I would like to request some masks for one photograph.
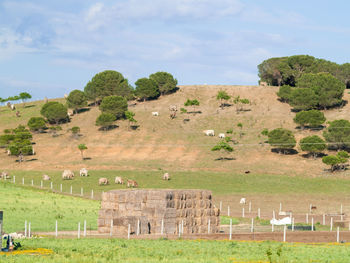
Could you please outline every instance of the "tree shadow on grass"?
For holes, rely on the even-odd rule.
[[[97,130],[100,131],[108,131],[113,130],[117,128],[119,128],[119,126],[117,125],[111,125],[106,127],[101,127]]]
[[[217,161],[229,161],[236,160],[236,158],[230,157],[220,157],[214,160]]]
[[[89,157],[85,157],[83,158],[84,162],[86,160],[91,160],[93,158]]]
[[[141,125],[132,125],[129,127],[133,130],[137,130],[140,126]]]
[[[28,105],[24,106],[24,108],[31,108],[37,106],[35,105]]]
[[[271,152],[280,154],[285,155],[294,155],[298,154],[298,151],[294,149],[286,149],[275,148],[271,149]]]
[[[306,153],[308,154],[302,154],[301,156],[304,158],[308,159],[312,158],[314,159],[319,158],[321,158],[328,155],[324,153],[318,153],[315,155],[311,153]]]
[[[28,162],[36,161],[39,159],[33,158],[31,159],[25,159],[21,162]],[[15,161],[15,162],[20,163],[20,162],[17,158]]]

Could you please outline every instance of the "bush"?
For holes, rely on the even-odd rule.
[[[150,75],[149,78],[151,80],[155,82],[158,89],[161,95],[167,94],[172,92],[177,89],[176,88],[177,84],[177,80],[169,73],[165,72],[157,72],[155,73]]]
[[[318,103],[317,99],[317,95],[315,93],[312,89],[304,88],[296,88],[294,89],[293,89],[289,98],[290,105],[294,107],[294,109],[299,110],[307,110],[316,108]]]
[[[279,97],[281,101],[285,102],[289,102],[291,96],[292,90],[291,86],[288,85],[284,85],[280,87],[278,93],[277,91],[277,96]]]
[[[317,155],[317,154],[325,150],[326,148],[326,144],[324,140],[318,136],[316,135],[312,135],[314,136],[309,136],[304,138],[299,142],[300,146],[303,151],[306,151],[312,154],[315,159]]]
[[[296,144],[296,141],[292,131],[282,128],[278,128],[273,130],[268,133],[268,142],[271,146],[276,147],[280,151],[278,152],[283,152],[283,153],[289,150],[294,148]]]
[[[298,124],[302,127],[304,127],[307,125],[311,127],[312,128],[318,127],[323,124],[326,120],[326,119],[323,113],[317,110],[311,110],[309,111],[302,111],[297,113],[294,119],[294,122]]]
[[[117,119],[123,118],[125,114],[125,110],[126,112],[128,108],[127,101],[126,99],[120,96],[107,96],[109,97],[105,97],[102,101],[99,108],[104,113],[108,113],[113,114],[116,118]]]
[[[68,120],[67,109],[64,105],[58,102],[48,102],[42,106],[40,113],[51,123],[53,123],[57,124],[64,121],[64,122]]]
[[[41,131],[46,128],[46,123],[44,119],[45,118],[39,117],[34,117],[30,118],[27,124],[31,131]]]
[[[78,112],[79,109],[84,107],[87,106],[87,98],[84,92],[83,92],[79,90],[73,90],[69,95],[67,98],[67,104],[68,108],[74,109],[75,112]]]
[[[328,144],[331,149],[341,149],[350,148],[350,123],[348,120],[340,119],[342,120],[337,120],[330,122],[329,121],[329,126],[323,133],[323,135]]]
[[[348,153],[344,151],[341,151],[336,154],[338,155],[333,155],[325,156],[322,158],[322,162],[326,164],[331,166],[331,172],[333,172],[336,170],[340,170],[340,169],[344,170],[345,168],[345,163],[348,162],[349,155]]]
[[[154,80],[145,78],[140,78],[142,79],[138,79],[135,83],[136,87],[135,90],[135,94],[139,99],[144,101],[148,99],[156,99],[159,95],[159,89],[156,82]]]
[[[187,113],[187,109],[183,108],[180,108],[180,112],[183,113]]]
[[[115,115],[114,115],[110,113],[101,113],[96,120],[96,124],[97,126],[101,126],[104,130],[107,130],[113,123],[116,119]]]

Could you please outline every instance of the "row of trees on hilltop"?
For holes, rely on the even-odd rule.
[[[0,96],[0,103],[4,103],[6,102],[22,100],[23,104],[24,102],[24,105],[27,100],[32,98],[31,94],[30,94],[26,92],[23,92],[19,94],[20,95],[11,96],[7,98],[1,98]]]
[[[344,84],[350,87],[350,63],[347,63],[340,65],[336,63],[322,59],[319,59],[312,56],[304,55],[294,55],[296,56],[282,57],[276,57],[268,59],[262,62],[258,67],[259,74],[260,80],[266,82],[270,85],[279,86],[283,85],[296,86],[299,80],[303,74],[307,73],[311,73],[315,74],[323,72],[327,72],[329,73]]]

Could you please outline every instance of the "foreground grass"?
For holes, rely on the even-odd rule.
[[[245,175],[232,173],[206,172],[202,171],[192,172],[171,172],[171,181],[166,181],[162,180],[163,171],[123,171],[101,170],[90,170],[90,177],[79,177],[78,171],[75,171],[76,177],[72,180],[62,180],[61,175],[62,171],[11,171],[11,175],[16,175],[16,184],[22,184],[22,178],[25,178],[25,184],[30,185],[32,179],[35,186],[40,186],[40,182],[44,173],[48,174],[52,179],[54,190],[60,190],[60,184],[63,184],[63,192],[69,193],[72,185],[74,194],[79,194],[83,186],[85,196],[90,196],[91,190],[96,194],[113,189],[125,189],[126,185],[118,185],[114,184],[114,180],[115,176],[122,176],[125,180],[128,178],[136,180],[141,188],[159,188],[182,189],[205,189],[212,190],[214,195],[224,195],[244,193],[245,194],[280,194],[284,195],[293,194],[321,194],[332,195],[347,194],[350,187],[350,180],[337,178],[325,177],[313,178],[298,176],[293,177],[282,175],[254,174]],[[109,179],[110,184],[106,186],[98,186],[98,180],[101,176]],[[50,182],[44,182],[44,187],[50,188]]]
[[[78,222],[82,222],[87,219],[88,229],[97,229],[97,222],[99,203],[100,202],[50,193],[46,191],[41,191],[24,187],[19,187],[9,183],[0,182],[0,210],[4,211],[4,232],[24,231],[24,224],[25,220],[30,221],[32,231],[55,231],[55,221],[58,220],[59,230],[76,230]]]
[[[288,262],[334,262],[345,263],[349,262],[350,246],[347,244],[335,245],[337,244],[312,244],[290,243],[266,242],[237,242],[233,241],[175,240],[132,240],[106,239],[40,239],[24,240],[21,242],[24,250],[41,248],[52,249],[52,255],[42,256],[18,255],[8,256],[0,255],[0,261],[13,262],[19,263],[24,262],[28,263],[35,262],[52,262],[56,263],[65,262],[75,263],[76,262],[97,262],[101,263],[108,262],[179,262],[183,263],[194,262]]]

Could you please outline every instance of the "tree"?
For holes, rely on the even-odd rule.
[[[136,87],[135,90],[135,94],[139,99],[144,101],[147,99],[154,99],[158,97],[159,95],[159,89],[156,82],[154,80],[146,78],[140,78],[142,79],[138,79],[135,83]]]
[[[126,112],[128,108],[127,101],[126,99],[120,96],[110,96],[103,98],[103,99],[99,107],[100,110],[104,113],[109,113],[113,114],[116,118],[117,119],[123,118],[125,116],[125,112]]]
[[[278,128],[273,130],[268,133],[268,142],[271,146],[276,147],[279,152],[285,153],[285,152],[294,148],[296,144],[296,141],[292,131],[282,128]]]
[[[239,129],[240,127],[240,134],[239,132],[240,138],[243,136],[242,128],[243,130],[243,124],[242,123],[238,123],[237,126]]]
[[[104,130],[107,130],[113,123],[116,119],[115,115],[114,115],[110,113],[101,113],[96,120],[96,126],[102,126],[100,127]]]
[[[218,90],[217,97],[216,96],[217,100],[220,100],[220,106],[223,110],[225,103],[222,101],[226,101],[226,102],[232,97],[228,95],[226,91],[220,90],[219,92]]]
[[[74,138],[77,138],[79,135],[80,131],[80,127],[76,126],[73,127],[69,130],[71,131]]]
[[[170,73],[164,72],[157,72],[155,73],[150,75],[149,78],[155,82],[161,95],[164,95],[172,92],[177,89],[176,88],[178,82],[177,81]]]
[[[192,106],[193,108],[193,114],[197,113],[196,112],[195,108],[200,105],[199,101],[196,99],[192,100],[188,99],[187,100],[184,104],[184,106]]]
[[[83,152],[88,149],[86,145],[84,144],[79,144],[78,147],[79,151],[80,149],[82,159],[84,160],[84,157]]]
[[[135,113],[134,113],[130,111],[126,111],[125,114],[126,117],[129,122],[128,129],[129,130],[130,130],[131,124],[131,123],[135,123],[138,121],[134,119]]]
[[[329,148],[334,149],[342,149],[349,148],[350,146],[350,123],[348,120],[340,119],[342,120],[337,120],[330,122],[328,127],[323,133],[323,135],[325,139],[328,143]]]
[[[84,91],[88,98],[95,100],[98,98],[102,99],[105,97],[114,95],[123,97],[127,98],[131,95],[133,90],[129,84],[127,79],[124,78],[122,74],[116,71],[111,70],[107,70],[96,74],[87,84],[84,89]]]
[[[46,123],[44,119],[45,118],[39,117],[31,117],[28,122],[27,124],[31,131],[40,132],[42,132],[46,127]]]
[[[50,123],[53,123],[58,124],[58,123],[63,121],[67,121],[68,117],[67,113],[67,109],[62,103],[56,102],[48,102],[43,105],[40,112]]]
[[[345,170],[345,163],[348,162],[349,156],[349,154],[348,153],[344,151],[341,151],[334,155],[325,156],[322,158],[322,162],[326,164],[331,166],[331,172],[333,172],[336,170],[341,170],[339,169]]]
[[[292,87],[288,85],[284,85],[280,87],[278,93],[277,91],[277,96],[279,97],[282,102],[289,102],[291,95],[292,91]]]
[[[29,93],[25,92],[21,92],[19,96],[23,103],[23,107],[25,104],[26,100],[31,99],[32,97]]]
[[[5,131],[6,134],[0,136],[0,143],[1,147],[5,147],[9,150],[11,155],[17,155],[15,156],[24,155],[29,155],[33,154],[32,141],[31,143],[32,137],[32,135],[29,130],[24,127],[26,126],[20,125],[17,128],[13,129],[9,129]]]
[[[295,110],[306,110],[313,109],[317,107],[318,103],[317,95],[315,93],[312,89],[304,88],[294,88],[291,93],[289,100],[290,105],[294,107]]]
[[[210,150],[213,151],[219,151],[223,150],[226,154],[229,153],[233,152],[233,147],[228,144],[225,140],[223,140],[221,141]],[[222,157],[219,159],[224,160],[224,158]]]
[[[238,96],[233,99],[233,103],[237,105],[236,112],[237,110],[237,113],[241,111],[243,111],[243,105],[245,104],[249,104],[250,102],[249,100],[244,98],[242,99],[241,100],[240,96]]]
[[[318,136],[316,135],[312,135],[314,136],[309,136],[304,138],[299,142],[300,146],[303,151],[306,151],[313,155],[314,159],[318,156],[317,155],[326,149],[326,144],[324,140]]]
[[[304,111],[298,112],[293,120],[294,120],[294,122],[298,124],[303,128],[307,125],[309,125],[309,127],[314,128],[318,127],[323,124],[326,120],[326,119],[323,113],[317,110],[311,110],[307,111]]]
[[[79,90],[73,90],[69,95],[67,98],[67,107],[73,109],[75,113],[79,113],[78,112],[79,109],[84,107],[87,106],[87,98],[84,92],[83,92]]]

